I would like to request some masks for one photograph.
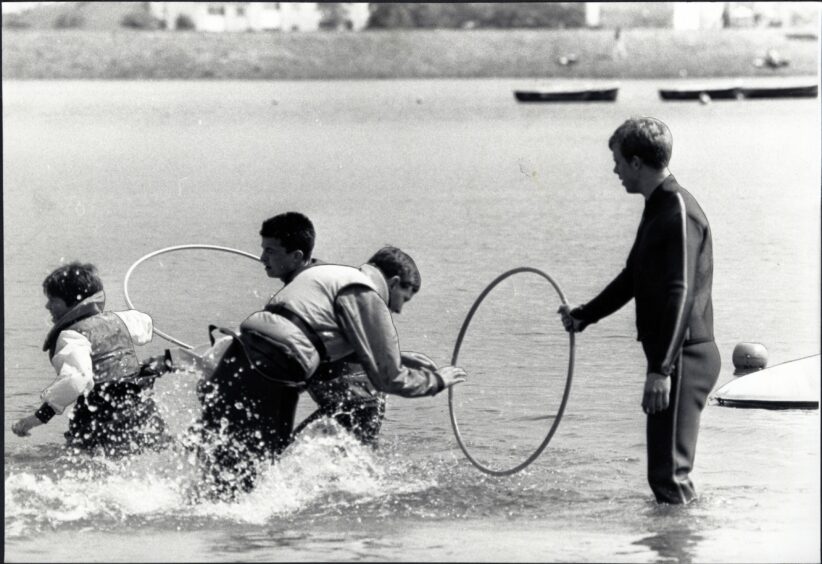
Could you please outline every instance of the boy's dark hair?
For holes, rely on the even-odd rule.
[[[418,292],[421,286],[421,277],[418,269],[413,259],[407,254],[401,250],[395,247],[388,246],[383,248],[378,251],[368,260],[368,264],[373,265],[381,271],[386,279],[396,276],[400,276],[400,284],[404,287],[412,287],[414,292]]]
[[[647,165],[658,170],[664,169],[669,163],[672,153],[672,135],[666,124],[659,120],[649,117],[632,117],[627,120],[615,130],[608,142],[609,149],[619,148],[620,152],[626,160],[631,160],[633,156],[637,156]]]
[[[61,298],[67,306],[71,307],[94,294],[103,290],[103,285],[95,266],[91,264],[75,261],[56,269],[47,276],[43,282],[44,293],[49,297]]]
[[[301,250],[306,258],[311,258],[315,241],[315,229],[309,218],[298,212],[286,212],[272,217],[263,222],[260,232],[261,237],[276,238],[287,252],[292,252],[296,250]]]

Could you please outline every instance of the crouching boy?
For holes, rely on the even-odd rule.
[[[42,283],[47,300],[46,306],[54,322],[43,347],[57,373],[57,379],[42,392],[43,404],[34,414],[21,418],[11,428],[19,436],[27,436],[32,428],[46,423],[56,414],[61,414],[71,403],[76,404],[65,435],[69,446],[90,450],[102,449],[107,455],[127,454],[164,445],[168,439],[163,421],[150,394],[154,379],[162,370],[154,370],[149,365],[141,366],[133,346],[147,344],[153,337],[153,321],[147,314],[134,310],[118,312],[104,311],[105,297],[102,283],[93,265],[73,262],[53,271]]]

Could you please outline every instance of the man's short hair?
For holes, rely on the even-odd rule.
[[[56,269],[47,276],[43,282],[43,290],[47,297],[62,299],[67,306],[71,307],[94,294],[103,290],[103,285],[95,266],[91,264],[75,261]]]
[[[286,212],[272,217],[263,222],[260,232],[261,237],[276,238],[287,252],[292,252],[296,250],[301,250],[306,258],[311,258],[315,241],[315,229],[309,218],[298,212]]]
[[[649,117],[631,117],[616,129],[608,141],[609,149],[619,148],[620,152],[626,160],[630,160],[635,156],[639,157],[646,165],[659,170],[665,168],[669,163],[672,153],[672,135],[666,124],[657,119]]]
[[[379,250],[368,260],[368,264],[372,265],[379,269],[387,279],[395,276],[399,276],[401,285],[405,287],[409,287],[413,288],[414,292],[418,292],[421,286],[421,277],[418,269],[413,259],[406,253],[395,247],[388,246]]]

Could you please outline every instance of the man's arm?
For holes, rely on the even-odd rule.
[[[633,281],[627,266],[598,295],[586,304],[579,306],[563,305],[557,310],[562,316],[562,321],[567,331],[582,332],[589,324],[594,323],[618,310],[634,297]]]
[[[435,370],[421,364],[412,368],[403,365],[398,338],[390,311],[385,303],[376,292],[363,286],[355,286],[344,290],[338,295],[336,303],[336,314],[343,333],[356,352],[358,358],[370,380],[379,391],[407,397],[416,397],[437,394],[446,387],[462,380],[462,371],[451,367]]]
[[[673,211],[663,224],[663,230],[653,235],[665,238],[665,254],[660,259],[659,268],[663,269],[662,276],[665,297],[659,312],[659,331],[656,339],[648,343],[647,349],[648,361],[648,372],[670,375],[674,368],[674,362],[678,355],[684,341],[688,321],[693,305],[696,265],[704,235],[703,229],[694,222],[689,221],[682,197],[678,196],[679,208]]]

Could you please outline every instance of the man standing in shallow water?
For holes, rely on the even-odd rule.
[[[697,496],[689,476],[693,466],[701,412],[719,375],[720,357],[714,340],[711,290],[713,265],[711,232],[706,216],[692,195],[682,188],[667,168],[672,152],[672,136],[664,122],[648,117],[629,118],[614,132],[608,142],[615,164],[614,171],[628,193],[642,194],[646,205],[625,269],[597,296],[581,307],[564,306],[559,309],[566,330],[577,332],[618,310],[634,297],[636,305],[636,327],[647,361],[642,407],[647,416],[646,434],[649,483],[658,503],[686,504]]]

